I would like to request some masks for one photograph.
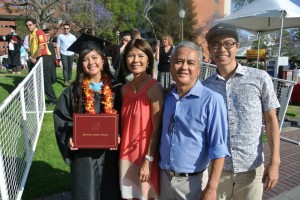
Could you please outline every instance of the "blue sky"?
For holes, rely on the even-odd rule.
[[[292,2],[299,6],[300,6],[300,0],[289,0]]]
[[[300,0],[290,0],[290,1],[299,6],[300,6]],[[231,0],[231,12],[234,11],[234,4]]]

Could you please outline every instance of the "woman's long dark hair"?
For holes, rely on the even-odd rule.
[[[73,90],[74,95],[73,104],[73,108],[75,113],[81,113],[82,111],[81,107],[83,106],[82,98],[83,92],[82,86],[82,82],[87,76],[88,78],[88,74],[85,73],[83,69],[83,58],[89,53],[94,50],[101,56],[104,62],[103,65],[103,69],[102,74],[105,74],[109,76],[109,79],[113,79],[113,75],[111,74],[109,64],[107,59],[103,52],[97,49],[84,49],[79,55],[78,61],[77,63],[76,78],[74,82],[72,84],[74,85]]]

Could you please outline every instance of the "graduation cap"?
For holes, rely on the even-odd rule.
[[[66,50],[71,51],[77,53],[81,53],[83,50],[88,49],[96,49],[102,51],[100,52],[104,52],[106,46],[110,44],[111,43],[103,39],[89,34],[84,33]]]
[[[43,29],[43,31],[45,34],[49,34],[49,31],[51,30],[47,29]]]
[[[9,27],[14,29],[15,31],[17,27],[16,25],[15,25],[9,25]]]
[[[131,31],[129,30],[125,30],[127,31],[120,32],[120,36],[122,37],[126,36],[130,36],[131,35]]]

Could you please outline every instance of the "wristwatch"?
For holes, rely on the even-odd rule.
[[[145,155],[145,159],[146,159],[150,162],[154,161],[154,157],[153,156]]]

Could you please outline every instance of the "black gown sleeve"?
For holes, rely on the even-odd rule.
[[[103,168],[102,178],[101,191],[101,199],[106,200],[120,200],[121,198],[120,188],[119,181],[119,150],[107,150],[105,156],[105,164]],[[114,83],[113,81],[112,91],[114,94],[114,109],[118,111],[119,117],[119,132],[121,132],[120,126],[121,124],[121,109],[122,105],[121,96],[121,92],[122,84],[116,81]]]
[[[72,134],[73,128],[73,95],[72,91],[73,87],[71,84],[70,86],[66,88],[60,96],[53,113],[54,122],[55,134],[58,146],[61,154],[65,162],[67,158],[73,160],[73,154],[70,150],[68,146],[68,141]]]

